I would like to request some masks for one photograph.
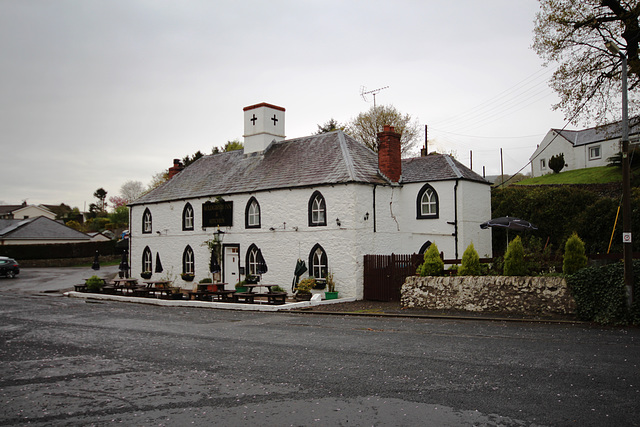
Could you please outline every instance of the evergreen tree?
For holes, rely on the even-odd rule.
[[[507,249],[504,260],[504,276],[523,276],[527,274],[524,258],[524,248],[520,236],[518,236],[510,242]]]
[[[481,274],[480,260],[477,252],[474,247],[473,243],[471,243],[467,248],[463,254],[461,266],[458,271],[458,275],[476,276]]]
[[[440,256],[439,251],[435,243],[432,243],[427,250],[424,255],[424,261],[417,269],[416,273],[421,276],[438,276],[443,274],[444,268],[444,263]]]
[[[574,231],[565,244],[565,250],[563,262],[563,274],[570,275],[587,266],[587,257],[585,254],[585,247],[584,243]]]

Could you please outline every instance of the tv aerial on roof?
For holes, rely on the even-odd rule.
[[[367,100],[367,95],[371,95],[373,96],[373,100],[374,108],[376,107],[376,103],[375,100],[376,94],[385,89],[389,88],[389,86],[387,86],[372,90],[368,91],[367,90],[365,86],[361,86],[361,96],[365,102],[369,102],[368,98]]]

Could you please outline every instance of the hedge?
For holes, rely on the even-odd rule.
[[[101,255],[114,255],[121,254],[121,250],[116,250],[116,241],[111,241],[89,242],[77,243],[55,244],[12,245],[0,246],[0,256],[5,256],[19,260],[61,259],[74,258],[83,258],[95,256],[96,250]]]

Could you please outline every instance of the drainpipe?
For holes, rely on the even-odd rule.
[[[455,259],[459,259],[458,254],[458,207],[457,205],[458,195],[457,195],[459,179],[456,179],[454,190],[454,234],[453,232],[455,243]]]
[[[372,216],[373,224],[373,230],[374,234],[377,230],[376,229],[376,191],[377,185],[374,184],[373,189],[373,212]]]

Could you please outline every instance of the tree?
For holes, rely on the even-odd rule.
[[[337,130],[341,130],[345,131],[346,125],[342,125],[334,119],[332,117],[329,121],[322,125],[317,125],[318,129],[315,135],[320,135],[320,134],[332,132]]]
[[[585,254],[585,247],[584,243],[575,232],[574,232],[566,242],[563,262],[563,274],[570,275],[575,273],[581,269],[587,267],[588,260]]]
[[[416,273],[421,276],[437,276],[442,275],[444,268],[444,263],[441,257],[438,249],[435,243],[432,243],[427,250],[424,255],[424,261],[417,269]]]
[[[227,152],[244,149],[243,148],[243,144],[240,140],[236,139],[237,140],[228,141],[223,148],[223,152]]]
[[[204,156],[204,154],[199,150],[191,156],[187,155],[188,156],[183,157],[182,162],[185,168],[196,161],[197,160]]]
[[[560,97],[560,102],[553,107],[564,111],[566,116],[575,123],[582,119],[592,118],[601,123],[619,117],[621,88],[620,57],[610,52],[605,46],[605,41],[611,38],[628,58],[629,92],[630,108],[638,99],[638,87],[640,83],[640,62],[639,53],[640,31],[640,2],[636,0],[622,2],[618,0],[540,0],[541,9],[536,16],[533,47],[537,53],[547,63],[556,62],[560,64],[551,78],[550,85]]]
[[[504,276],[522,276],[526,275],[526,266],[524,260],[524,248],[520,236],[518,236],[508,244],[504,259]]]
[[[549,166],[553,171],[554,173],[558,173],[564,168],[565,164],[564,154],[560,152],[560,154],[552,156],[549,160]]]
[[[135,200],[145,193],[145,189],[144,184],[139,181],[134,181],[130,180],[125,182],[120,189],[120,194],[127,203],[131,202]]]
[[[361,113],[354,119],[347,124],[345,132],[371,149],[376,152],[378,151],[378,139],[377,134],[383,131],[384,125],[389,125],[394,127],[396,132],[401,133],[401,152],[404,158],[415,147],[420,136],[419,124],[408,114],[401,114],[395,107],[391,106],[381,106],[371,107],[367,112]]]
[[[463,255],[460,269],[458,271],[458,275],[463,275],[476,276],[481,274],[481,268],[480,263],[479,256],[477,252],[474,247],[473,243],[471,243],[464,252]]]
[[[107,191],[102,188],[98,188],[94,193],[93,196],[98,199],[99,203],[96,205],[97,211],[105,212],[106,210],[107,203],[106,202]]]

